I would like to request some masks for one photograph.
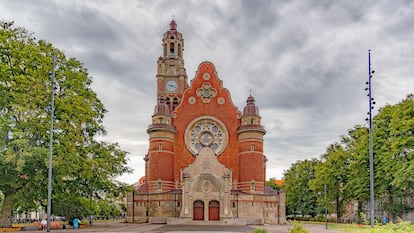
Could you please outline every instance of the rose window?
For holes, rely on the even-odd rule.
[[[227,131],[223,124],[217,120],[212,118],[205,118],[201,119],[197,119],[191,123],[189,125],[186,130],[186,143],[185,141],[187,147],[193,155],[197,155],[200,150],[204,147],[209,147],[215,152],[216,156],[220,155],[224,150],[227,144]]]

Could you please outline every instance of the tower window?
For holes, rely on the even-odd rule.
[[[250,120],[250,124],[254,124],[254,119],[252,117]]]
[[[163,52],[165,58],[167,55],[167,46],[168,45],[164,44],[164,51]]]
[[[253,179],[250,183],[250,191],[255,191],[255,182]]]
[[[162,150],[162,143],[158,143],[158,151],[161,152]]]
[[[171,101],[169,97],[166,98],[166,103],[169,108],[170,106]]]
[[[174,110],[178,105],[178,98],[176,97],[175,96],[173,100],[173,104]]]
[[[254,152],[255,150],[255,145],[253,144],[251,144],[251,152]]]
[[[161,179],[160,178],[157,182],[158,190],[162,190],[162,183],[163,183]]]
[[[174,55],[174,43],[170,43],[170,55]]]

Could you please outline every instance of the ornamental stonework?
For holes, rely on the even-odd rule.
[[[210,117],[201,117],[190,123],[186,130],[186,134],[185,143],[188,149],[195,157],[199,152],[202,148],[207,147],[211,148],[214,152],[217,157],[223,152],[227,145],[228,139],[228,135],[226,127],[217,119]]]

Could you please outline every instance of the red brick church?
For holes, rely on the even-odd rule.
[[[151,123],[147,130],[149,137],[149,149],[145,159],[145,177],[127,197],[127,221],[176,224],[186,224],[196,221],[218,221],[229,224],[285,224],[285,193],[265,186],[267,157],[263,153],[265,129],[261,122],[261,117],[253,95],[248,97],[242,112],[233,104],[229,91],[223,87],[223,82],[219,77],[214,65],[210,62],[202,62],[189,85],[183,58],[184,44],[182,33],[178,32],[176,22],[172,20],[168,31],[163,34],[162,45],[162,56],[158,58],[156,78],[157,86],[157,101]]]

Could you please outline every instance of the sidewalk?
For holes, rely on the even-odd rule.
[[[137,224],[114,222],[99,222],[94,224],[90,227],[83,227],[79,229],[67,229],[51,230],[52,233],[63,233],[100,232],[119,233],[123,232],[128,233],[138,232],[145,233],[161,233],[165,232],[174,233],[205,233],[209,232],[226,233],[244,232],[248,233],[252,232],[255,228],[260,229],[266,229],[270,233],[290,233],[289,229],[293,228],[293,225],[289,224],[285,225],[262,225],[248,226],[226,225],[179,225]],[[311,233],[340,233],[340,231],[332,230],[326,230],[325,225],[317,224],[304,224],[304,227]],[[39,233],[43,232],[39,230],[37,231],[22,231],[25,233]]]

